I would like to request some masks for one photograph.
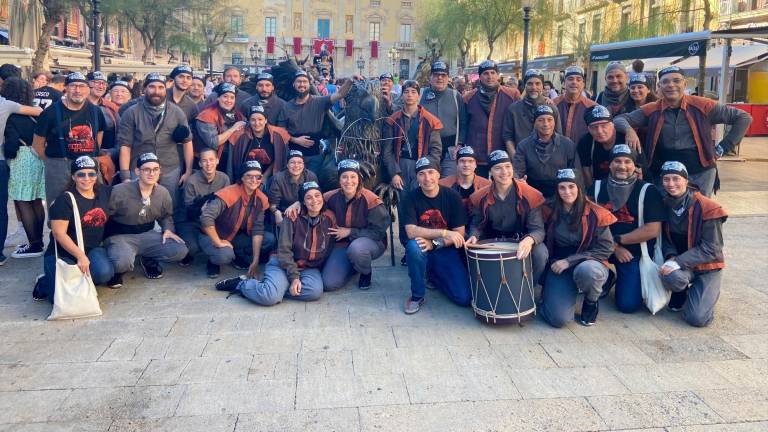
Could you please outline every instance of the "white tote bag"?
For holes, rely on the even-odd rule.
[[[641,251],[641,256],[639,262],[639,267],[642,297],[649,311],[654,315],[666,306],[670,299],[671,293],[664,288],[659,272],[660,267],[663,263],[663,259],[661,249],[661,232],[656,239],[653,261],[650,257],[646,242],[640,243]],[[639,226],[644,225],[644,199],[646,190],[651,184],[644,184],[641,190],[638,204]]]
[[[91,278],[82,273],[76,265],[72,265],[59,258],[57,244],[54,239],[56,263],[54,302],[53,308],[48,320],[57,320],[74,319],[98,316],[102,315],[95,287]],[[84,244],[79,210],[73,194],[70,192],[66,192],[72,203],[78,247],[84,251]]]

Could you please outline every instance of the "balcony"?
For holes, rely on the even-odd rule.
[[[581,14],[600,9],[605,7],[609,4],[609,0],[587,0],[584,4],[576,8],[576,13]]]
[[[413,42],[397,42],[396,44],[396,48],[400,50],[414,50],[415,48],[415,43]]]
[[[244,44],[248,44],[249,42],[249,36],[246,34],[241,34],[239,35],[235,35],[229,36],[226,38],[226,42],[229,43]]]

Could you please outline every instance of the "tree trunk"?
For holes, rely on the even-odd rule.
[[[492,59],[492,55],[494,51],[494,46],[495,40],[489,39],[488,38],[488,42],[489,52],[488,50],[487,60],[491,60]]]
[[[50,68],[47,60],[50,48],[50,42],[51,36],[56,24],[57,20],[52,17],[47,17],[42,26],[40,35],[38,40],[38,44],[32,63],[32,71],[48,71]]]
[[[700,96],[704,96],[705,90],[706,68],[706,62],[707,56],[706,51],[707,45],[705,42],[704,55],[699,57],[699,62],[697,84],[698,89],[697,94]],[[709,30],[710,24],[712,20],[712,14],[710,2],[712,0],[704,0],[704,21],[702,30],[705,31]]]

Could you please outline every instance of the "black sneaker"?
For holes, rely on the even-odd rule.
[[[122,287],[123,285],[123,277],[122,279],[123,274],[121,273],[115,273],[112,278],[108,281],[106,285],[110,288],[113,289],[118,289]]]
[[[400,261],[401,266],[407,266],[407,260],[405,255],[404,254]]]
[[[595,303],[589,301],[585,298],[582,305],[580,320],[580,323],[585,326],[591,326],[595,324],[598,313],[599,307],[599,302],[593,302]]]
[[[238,256],[231,262],[231,266],[236,269],[242,271],[248,270],[250,266],[250,262],[243,258]]]
[[[159,263],[153,259],[141,257],[140,262],[144,272],[146,278],[151,279],[159,279],[163,277],[163,270]]]
[[[28,244],[19,246],[12,254],[11,257],[17,259],[30,258],[34,258],[42,256],[44,252],[41,244],[34,245]]]
[[[190,255],[192,254],[188,254],[177,264],[181,267],[187,267],[191,265],[194,261],[194,256]]]
[[[673,312],[677,312],[681,311],[684,305],[687,300],[687,289],[679,292],[672,292],[670,300],[668,304],[668,309]]]
[[[46,300],[47,296],[42,292],[41,280],[45,277],[44,273],[37,276],[32,294],[33,300],[36,301],[42,301]]]
[[[0,266],[4,265],[7,261],[9,259],[1,253],[0,254]]]
[[[358,284],[358,288],[362,290],[366,290],[370,289],[371,285],[371,281],[372,273],[368,273],[370,274],[360,274]]]
[[[238,287],[241,282],[245,280],[245,277],[241,276],[237,276],[232,278],[224,279],[216,283],[215,286],[216,290],[221,291],[231,292],[235,292],[239,291]]]
[[[214,264],[209,260],[206,265],[206,270],[208,278],[214,279],[218,277],[220,273],[220,266],[215,264]]]

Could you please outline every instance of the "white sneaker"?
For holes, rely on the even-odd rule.
[[[42,246],[39,246],[35,248],[28,244],[26,244],[18,247],[14,253],[10,256],[17,259],[26,258],[34,258],[42,256],[44,252]]]
[[[19,225],[15,232],[7,236],[3,247],[13,247],[24,244],[28,243],[28,241],[25,230]]]

